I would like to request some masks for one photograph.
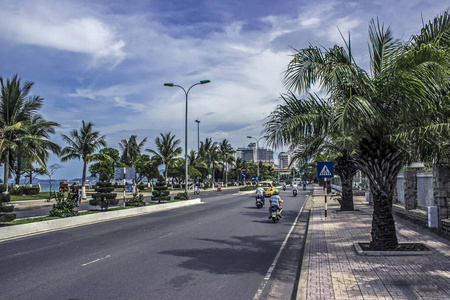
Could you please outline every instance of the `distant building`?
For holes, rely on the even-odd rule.
[[[280,152],[278,156],[279,164],[279,168],[282,169],[283,169],[289,166],[289,164],[291,161],[291,156],[290,154],[285,152]]]
[[[274,151],[270,149],[262,148],[258,148],[258,154],[257,159],[254,155],[254,152],[256,147],[256,143],[250,143],[247,148],[242,147],[237,149],[236,152],[235,157],[237,158],[241,158],[245,161],[250,162],[254,162],[255,160],[256,159],[264,164],[267,164],[274,165],[274,161],[273,157]]]

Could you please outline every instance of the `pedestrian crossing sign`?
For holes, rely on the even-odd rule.
[[[333,168],[333,162],[317,162],[317,177],[320,178],[332,178],[334,177]]]

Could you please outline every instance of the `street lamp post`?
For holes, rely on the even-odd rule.
[[[256,160],[257,168],[257,172],[258,182],[259,180],[259,169],[258,152],[258,143],[260,139],[265,138],[265,136],[261,137],[257,139],[257,138],[251,136],[247,136],[247,138],[254,139],[255,139],[256,143]]]
[[[198,129],[198,154],[199,152],[199,147],[200,143],[199,138],[199,128],[200,120],[199,121],[198,119],[194,121],[196,122],[198,126],[197,125]]]
[[[209,80],[203,80],[193,85],[186,91],[182,86],[178,85],[173,84],[175,83],[164,83],[164,86],[173,87],[177,87],[181,88],[184,92],[186,97],[185,122],[185,192],[187,195],[188,191],[188,158],[187,160],[188,146],[188,120],[188,95],[190,91],[193,87],[197,85],[209,83],[211,81]]]

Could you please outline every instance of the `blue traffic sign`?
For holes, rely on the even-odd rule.
[[[332,178],[334,177],[333,168],[333,162],[317,162],[317,177],[320,178]]]
[[[242,178],[246,178],[246,173],[243,173],[241,174]]]
[[[251,179],[253,181],[259,181],[259,177],[255,176],[252,176]]]

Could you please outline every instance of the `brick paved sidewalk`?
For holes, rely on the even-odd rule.
[[[372,207],[363,201],[363,197],[355,197],[355,208],[360,210],[353,212],[336,212],[340,205],[334,200],[328,200],[328,218],[324,219],[324,196],[313,196],[310,205],[312,209],[297,299],[446,299],[450,299],[450,241],[435,234],[426,229],[396,216],[398,242],[422,242],[432,249],[432,255],[412,256],[361,256],[356,253],[353,242],[369,242],[372,216]],[[315,186],[315,194],[323,194],[323,190]]]

